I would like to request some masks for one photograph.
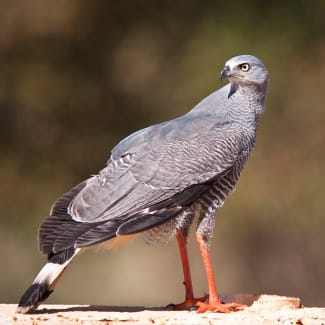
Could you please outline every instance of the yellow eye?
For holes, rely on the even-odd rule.
[[[246,72],[248,72],[250,69],[250,65],[246,63],[242,64],[239,66],[241,70],[241,71]]]

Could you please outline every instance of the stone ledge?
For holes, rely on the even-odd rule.
[[[246,295],[238,294],[222,298],[225,302],[229,300],[247,304],[243,310],[226,314],[208,312],[203,314],[199,314],[194,311],[170,311],[163,308],[123,307],[97,306],[73,305],[41,305],[40,309],[31,314],[15,314],[16,305],[12,304],[0,304],[0,324],[3,325],[61,325],[80,324],[87,325],[96,324],[124,325],[135,324],[179,325],[183,324],[208,325],[214,324],[231,325],[239,324],[244,325],[267,324],[282,324],[325,325],[325,308],[308,308],[302,307],[298,298],[287,297],[271,295]]]

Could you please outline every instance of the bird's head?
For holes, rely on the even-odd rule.
[[[248,84],[265,85],[268,80],[268,72],[265,67],[263,63],[257,58],[251,55],[241,55],[232,58],[227,61],[220,75],[221,80],[228,79],[231,83],[238,84]]]

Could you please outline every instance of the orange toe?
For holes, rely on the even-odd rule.
[[[189,309],[192,307],[193,307],[197,308],[198,304],[204,304],[204,302],[208,301],[209,295],[206,295],[206,296],[199,298],[193,298],[187,299],[182,303],[175,305],[173,309],[176,310],[182,310]]]
[[[247,306],[246,305],[235,303],[225,303],[225,304],[221,302],[207,303],[202,302],[198,301],[196,305],[198,308],[196,312],[199,313],[203,313],[207,311],[219,312],[224,313],[228,313],[232,311],[237,311],[242,309]]]

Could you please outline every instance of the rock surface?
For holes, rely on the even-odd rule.
[[[234,301],[248,305],[243,310],[226,314],[208,312],[203,314],[199,314],[194,311],[171,311],[164,308],[124,307],[61,305],[42,305],[40,309],[31,314],[26,315],[22,314],[15,314],[16,305],[12,304],[0,304],[0,325],[44,325],[82,324],[84,325],[99,324],[122,325],[137,324],[177,325],[186,324],[205,325],[218,324],[229,325],[242,324],[240,325],[270,324],[325,325],[325,308],[306,308],[301,306],[300,299],[296,298],[271,295],[248,295],[239,294],[235,295],[222,297],[224,302]]]

